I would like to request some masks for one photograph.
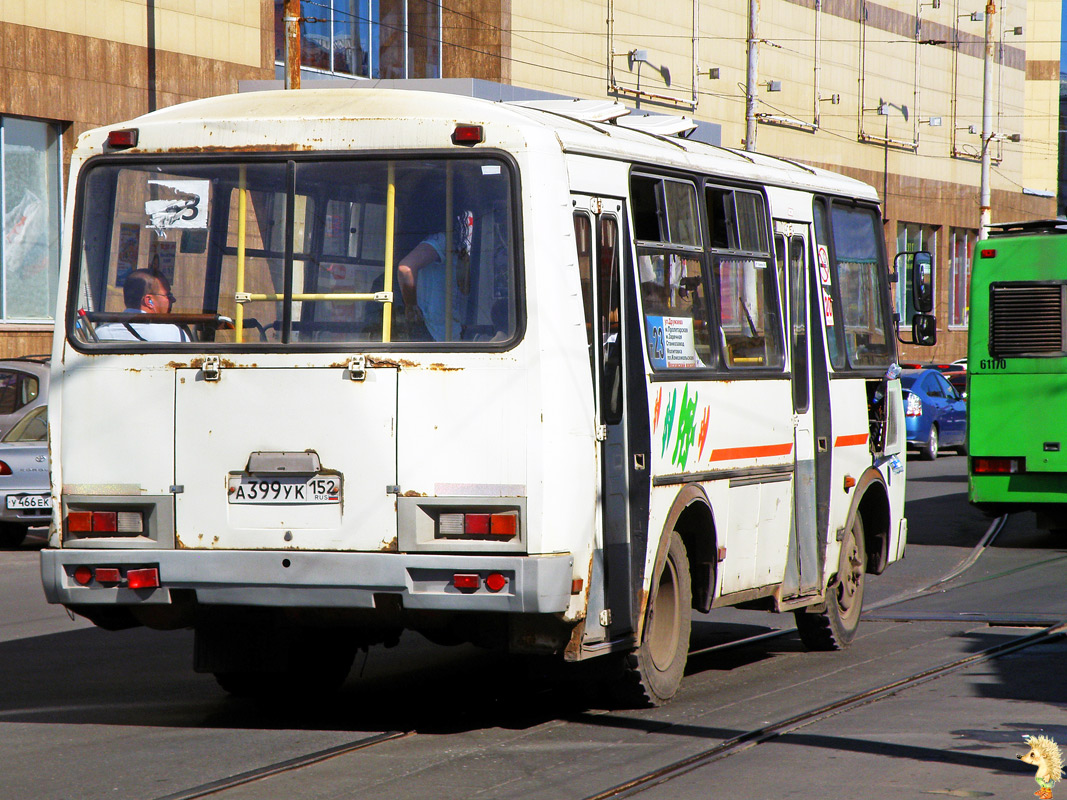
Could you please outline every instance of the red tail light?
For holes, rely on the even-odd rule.
[[[1007,457],[973,457],[971,462],[973,474],[1015,474],[1024,472],[1024,459]]]
[[[113,532],[117,531],[117,512],[94,511],[92,514],[92,530],[95,532]]]
[[[492,592],[498,592],[504,588],[507,584],[507,580],[504,575],[497,573],[492,573],[487,576],[485,583],[487,588]]]
[[[441,514],[438,519],[438,530],[440,535],[451,537],[467,536],[476,537],[494,537],[509,538],[518,535],[518,514],[513,511],[501,513],[478,512],[474,513],[452,512]]]
[[[6,462],[0,461],[0,475],[11,475],[12,471],[10,467]]]
[[[127,571],[127,584],[130,589],[155,588],[160,586],[159,572],[157,568],[141,568]]]
[[[85,586],[92,582],[93,578],[93,573],[92,569],[83,565],[75,568],[73,575],[75,581],[79,584]]]

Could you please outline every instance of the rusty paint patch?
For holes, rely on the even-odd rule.
[[[401,496],[406,497],[425,497],[429,496],[424,493],[413,490],[407,490],[409,491],[403,492]]]
[[[186,369],[191,367],[191,365],[183,362],[170,361],[165,366],[170,369]],[[202,358],[198,362],[202,364]]]
[[[187,147],[170,147],[157,152],[191,154],[212,153],[257,152],[267,152],[312,151],[320,148],[316,142],[311,141],[301,144],[283,144],[277,143],[236,146],[207,145]],[[131,149],[124,152],[138,152]],[[147,149],[139,152],[149,152]]]
[[[450,372],[458,371],[462,371],[462,367],[451,367],[439,362],[435,362],[428,365],[428,368],[432,370]]]
[[[379,545],[379,552],[398,552],[398,539],[395,535],[392,539],[382,541]]]
[[[383,368],[391,368],[398,369],[402,366],[400,361],[390,359],[373,357],[367,357],[365,362],[368,367]],[[342,365],[347,367],[347,364]]]
[[[577,661],[580,655],[582,639],[584,635],[586,620],[583,618],[572,628],[570,637],[564,649],[563,657],[565,661]]]

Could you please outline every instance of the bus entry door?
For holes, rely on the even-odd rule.
[[[630,543],[626,440],[624,421],[623,329],[621,315],[620,230],[621,201],[575,194],[574,223],[590,359],[599,468],[598,513],[601,545],[593,555],[594,583],[604,586],[602,595],[591,589],[587,620],[607,620],[599,627],[587,621],[585,640],[587,644],[629,633],[633,629],[632,610],[636,604],[632,592],[632,553]]]
[[[820,585],[816,505],[815,430],[815,416],[812,409],[811,348],[808,333],[807,224],[775,220],[775,250],[779,270],[786,272],[788,281],[789,315],[790,366],[794,415],[794,512],[784,590],[786,596],[804,595],[818,591]]]
[[[383,551],[396,549],[397,528],[395,498],[390,492],[396,481],[396,429],[397,369],[366,365],[362,380],[342,365],[305,364],[275,368],[205,360],[203,367],[176,369],[174,451],[176,547],[185,548]]]

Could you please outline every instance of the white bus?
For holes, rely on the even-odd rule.
[[[41,564],[46,596],[103,627],[195,628],[194,666],[235,694],[343,682],[358,648],[395,641],[406,628],[440,643],[466,642],[577,661],[605,655],[621,694],[635,702],[663,704],[679,687],[689,648],[691,612],[735,605],[795,613],[801,637],[812,648],[844,647],[857,631],[866,573],[878,573],[904,553],[904,429],[887,261],[875,190],[863,183],[789,161],[642,130],[616,103],[509,104],[422,92],[346,89],[251,93],[186,103],[82,136],[73,155],[50,400],[54,522]]]

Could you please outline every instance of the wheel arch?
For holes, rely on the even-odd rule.
[[[715,591],[717,556],[717,534],[711,503],[702,487],[695,484],[687,484],[678,493],[667,515],[659,536],[656,559],[647,581],[657,574],[666,558],[671,533],[677,530],[687,551],[693,598],[693,609],[705,612],[710,610]],[[644,605],[647,606],[647,591]]]
[[[881,574],[888,564],[891,527],[891,508],[888,490],[882,475],[875,467],[868,467],[855,486],[854,497],[846,523],[846,529],[851,526],[857,514],[861,516],[864,530],[864,542],[867,555],[865,568],[868,574]]]

